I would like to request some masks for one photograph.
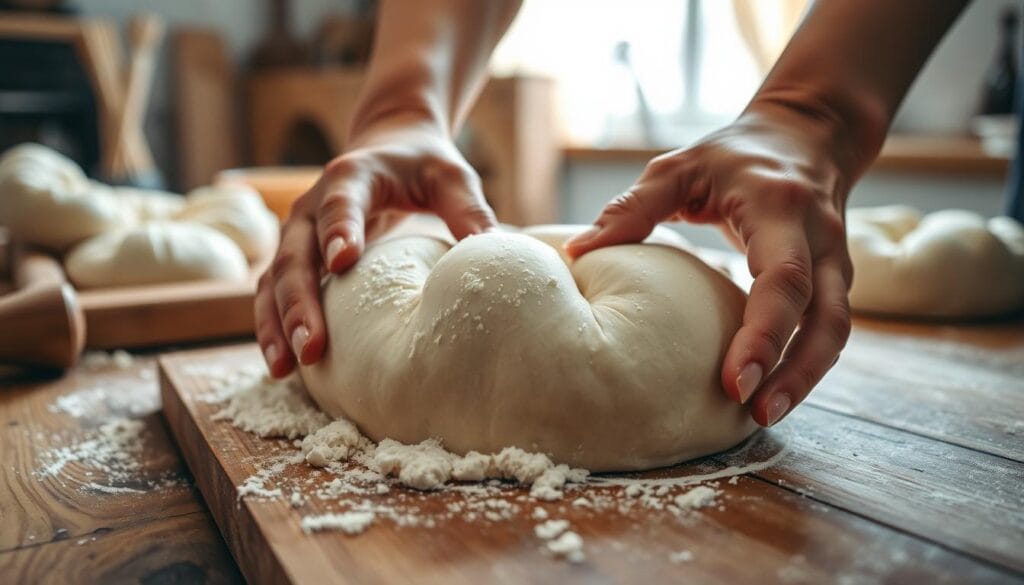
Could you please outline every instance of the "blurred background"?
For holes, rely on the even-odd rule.
[[[372,42],[375,6],[371,0],[0,0],[0,150],[25,141],[37,141],[69,155],[94,177],[109,182],[183,191],[228,176],[251,183],[280,216],[316,175],[316,168],[344,149],[344,131]],[[482,176],[488,196],[502,221],[520,224],[549,222],[584,223],[592,220],[606,201],[629,186],[653,155],[690,143],[735,117],[759,85],[807,8],[806,0],[528,0],[492,60],[492,75],[459,143]],[[1018,3],[982,0],[973,3],[947,36],[909,93],[880,159],[852,194],[851,206],[904,202],[922,209],[967,208],[989,216],[999,213],[1008,160],[1016,144],[1012,108],[1019,52]],[[684,225],[683,232],[701,245],[725,246],[713,229]]]

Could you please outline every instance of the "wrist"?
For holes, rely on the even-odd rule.
[[[838,169],[851,184],[859,178],[875,159],[885,139],[890,119],[882,105],[872,103],[870,99],[833,99],[828,95],[805,88],[762,88],[740,116],[768,117],[800,129],[802,133],[815,142],[816,147],[831,154]]]

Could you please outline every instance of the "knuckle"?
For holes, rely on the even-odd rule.
[[[268,272],[274,280],[280,280],[297,264],[298,258],[295,253],[282,247],[272,261]]]
[[[303,309],[302,296],[301,292],[293,288],[283,288],[278,291],[277,298],[278,311],[285,330],[290,331],[295,327],[303,323]]]
[[[423,162],[422,173],[430,182],[445,184],[462,184],[471,185],[471,176],[476,174],[461,164],[446,157],[436,155],[427,157]]]
[[[823,214],[820,225],[821,232],[827,240],[833,242],[845,242],[845,224],[840,214],[833,211],[830,211]]]
[[[354,153],[349,153],[333,159],[326,164],[323,171],[325,175],[334,178],[348,177],[360,171],[361,163],[359,156]]]
[[[830,337],[841,346],[845,344],[851,333],[852,328],[849,305],[845,303],[838,303],[829,307],[825,321]]]
[[[796,306],[805,306],[812,293],[813,288],[809,266],[807,262],[796,258],[790,258],[784,260],[774,268],[771,286],[782,295],[792,304]]]
[[[648,175],[660,175],[674,171],[678,163],[673,152],[653,157],[646,165],[644,173]]]
[[[788,340],[788,336],[774,328],[767,328],[757,332],[756,337],[762,345],[766,345],[773,351],[776,356],[781,354]]]

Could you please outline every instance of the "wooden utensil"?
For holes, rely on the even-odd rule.
[[[14,263],[16,291],[0,298],[0,362],[28,366],[66,368],[75,364],[83,348],[85,339],[85,323],[83,313],[74,290],[66,281],[63,270],[57,260],[42,253],[27,253]]]

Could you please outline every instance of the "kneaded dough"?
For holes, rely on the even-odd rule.
[[[236,184],[225,184],[198,188],[190,192],[186,197],[184,206],[175,216],[178,220],[190,221],[203,224],[222,232],[236,243],[250,261],[255,261],[268,257],[275,251],[278,242],[279,226],[277,218],[266,206],[259,194],[247,186]]]
[[[433,237],[403,236],[371,245],[355,268],[326,282],[322,297],[330,335],[326,354],[319,364],[299,368],[311,396],[330,415],[347,417],[374,441],[390,438],[407,444],[438,437],[451,452],[497,452],[508,445],[549,454],[555,461],[596,471],[633,470],[669,465],[729,448],[756,430],[747,408],[729,401],[720,384],[720,366],[728,344],[740,324],[746,295],[724,276],[686,251],[683,239],[660,227],[651,243],[600,248],[572,262],[560,252],[562,243],[582,226],[540,226],[517,233],[496,232],[470,237],[455,245]]]
[[[854,279],[850,292],[850,303],[853,310],[869,313],[916,317],[947,318],[969,318],[1004,314],[1024,307],[1024,226],[1010,217],[998,217],[987,220],[978,214],[961,210],[942,210],[922,217],[918,210],[907,206],[887,206],[875,208],[850,209],[847,215],[847,230],[849,249],[854,269]]]
[[[238,247],[226,236],[207,226],[183,222],[150,222],[133,228],[108,232],[94,237],[75,247],[65,259],[65,268],[70,279],[78,288],[116,287],[204,279],[244,279],[248,273],[248,264]]]
[[[0,160],[0,224],[7,226],[15,236],[25,242],[60,252],[85,239],[111,229],[119,228],[132,223],[133,218],[111,193],[109,189],[95,189],[95,184],[88,179],[77,164],[53,150],[37,144],[26,143],[6,151]]]

